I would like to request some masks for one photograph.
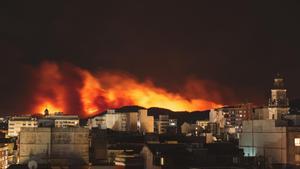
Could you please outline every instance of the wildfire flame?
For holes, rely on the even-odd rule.
[[[190,111],[210,109],[221,106],[221,104],[211,101],[203,99],[189,99],[178,93],[173,93],[156,86],[151,81],[140,82],[133,77],[124,73],[108,72],[101,72],[94,74],[84,69],[68,65],[61,65],[50,62],[44,62],[37,70],[37,88],[34,97],[34,105],[32,110],[35,112],[42,113],[47,108],[50,113],[57,112],[80,113],[84,116],[90,116],[101,112],[109,108],[115,108],[127,105],[137,105],[145,107],[158,107],[167,108],[176,111]]]
[[[34,105],[33,112],[37,112],[41,113],[46,109],[47,109],[51,112],[61,112],[65,109],[64,94],[64,87],[60,83],[62,79],[62,74],[60,73],[58,65],[55,64],[45,63],[38,69],[37,80],[38,78],[35,100],[36,103]]]

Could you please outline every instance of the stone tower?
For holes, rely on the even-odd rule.
[[[284,87],[284,80],[278,73],[277,75],[274,79],[274,84],[272,89],[271,90],[271,98],[269,100],[269,107],[288,107],[289,105],[288,99],[287,96],[287,91]]]
[[[275,119],[273,120],[280,119],[281,119],[281,117],[289,112],[289,102],[287,96],[287,91],[284,86],[284,79],[278,73],[274,80],[273,88],[271,90],[271,97],[269,100],[268,108],[269,110],[269,119]]]

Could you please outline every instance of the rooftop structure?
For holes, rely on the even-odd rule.
[[[42,116],[44,117],[42,118],[38,119],[38,125],[41,127],[79,127],[79,116],[77,115],[65,115],[61,113],[57,113],[59,114],[49,115]]]

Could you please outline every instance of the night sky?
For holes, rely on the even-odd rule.
[[[132,3],[121,1],[97,1],[97,3],[88,3],[84,1],[52,2],[38,1],[34,2],[30,1],[18,2],[5,1],[0,4],[0,53],[1,57],[0,70],[0,112],[6,112],[19,111],[26,106],[26,100],[32,96],[30,69],[37,66],[44,61],[52,61],[58,63],[68,63],[94,72],[105,70],[116,70],[126,72],[135,76],[142,81],[150,78],[156,85],[167,89],[173,92],[177,92],[185,81],[191,77],[198,79],[211,81],[216,84],[230,89],[236,97],[235,101],[229,100],[225,104],[249,101],[259,104],[265,103],[269,95],[269,89],[272,85],[272,78],[279,72],[285,77],[289,98],[300,98],[300,82],[299,78],[300,68],[300,36],[299,3],[272,1],[264,2],[260,1],[256,2],[224,1],[207,3],[199,2],[195,3],[183,1],[179,3],[174,1],[151,1],[151,3]]]

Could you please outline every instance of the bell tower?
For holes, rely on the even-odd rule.
[[[271,97],[269,100],[268,108],[269,110],[269,119],[274,119],[272,120],[280,119],[286,114],[288,114],[289,110],[289,102],[287,96],[287,91],[284,86],[284,78],[278,74],[277,75],[274,79],[274,82],[273,87],[271,90]]]
[[[287,96],[287,91],[284,87],[284,79],[279,75],[281,74],[277,74],[277,75],[274,79],[273,89],[272,87],[271,92],[271,98],[269,100],[269,107],[288,107],[289,105],[288,99]]]

